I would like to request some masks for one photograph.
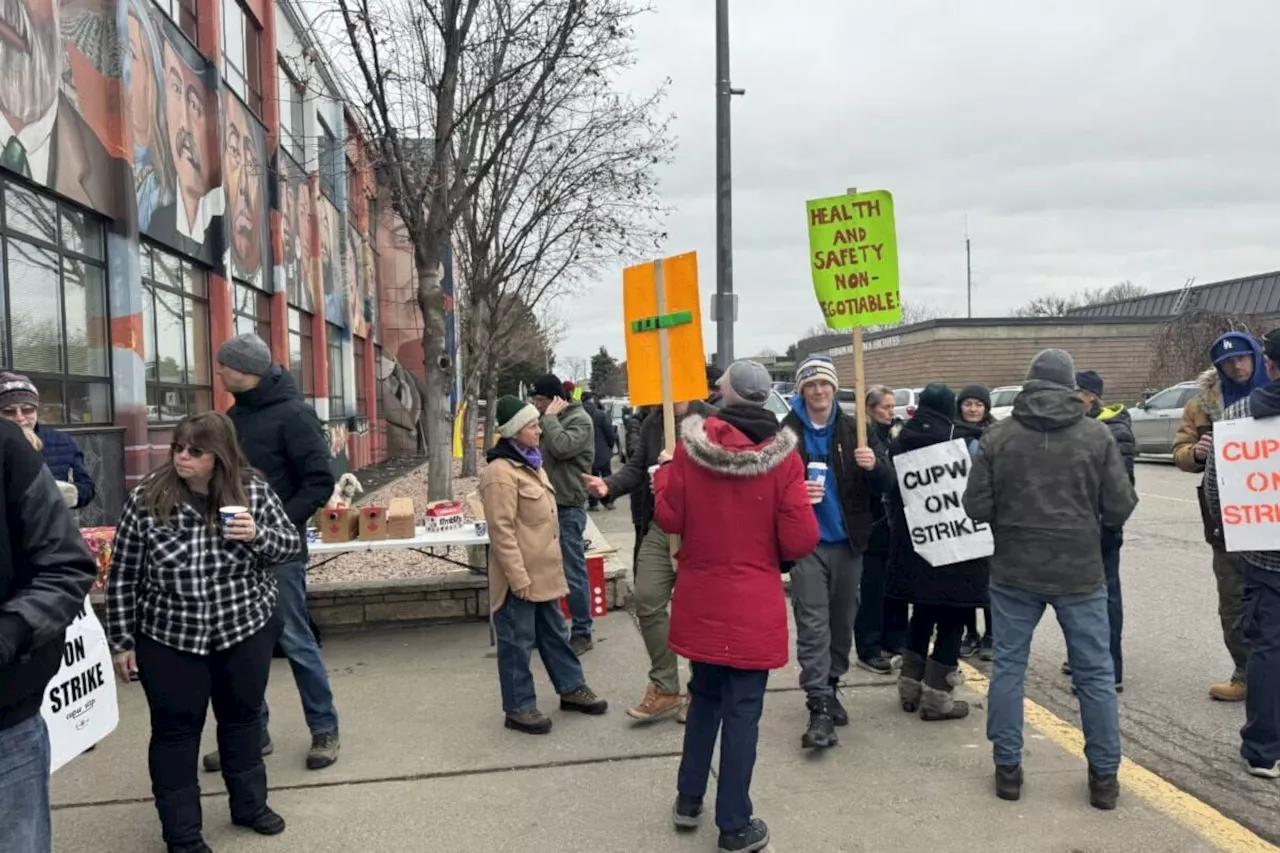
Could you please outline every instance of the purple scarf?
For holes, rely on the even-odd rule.
[[[529,467],[536,470],[541,467],[542,461],[540,450],[536,448],[525,449],[514,441],[509,441],[510,445]]]

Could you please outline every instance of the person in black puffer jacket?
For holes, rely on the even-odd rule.
[[[1104,381],[1096,371],[1076,372],[1076,393],[1085,407],[1087,416],[1103,423],[1108,427],[1120,450],[1131,485],[1135,484],[1136,441],[1132,428],[1131,416],[1123,404],[1103,405]],[[1119,573],[1120,551],[1123,544],[1123,528],[1111,529],[1103,527],[1101,537],[1101,543],[1108,598],[1108,615],[1110,626],[1110,649],[1114,665],[1117,693],[1123,690],[1123,662],[1122,647],[1123,607],[1121,585]],[[1062,672],[1068,676],[1072,671],[1069,662],[1063,662]]]
[[[607,479],[612,473],[612,459],[618,441],[610,415],[602,409],[598,396],[591,392],[582,394],[582,406],[592,418],[594,430],[594,455],[592,475]],[[594,496],[588,495],[588,509],[594,511],[601,502]],[[613,499],[609,498],[603,502],[606,509],[611,511],[615,508]]]
[[[976,456],[978,441],[995,419],[991,414],[991,402],[989,389],[981,385],[975,384],[963,388],[957,398],[957,413],[960,421],[976,430],[979,438],[968,441],[971,456]],[[993,648],[991,612],[989,607],[983,607],[983,630],[980,634],[977,627],[977,608],[970,612],[966,625],[966,635],[961,644],[960,658],[968,658],[979,652],[982,660],[989,661],[993,659]]]
[[[891,564],[888,587],[890,594],[910,601],[914,607],[910,622],[909,649],[904,653],[899,681],[899,696],[904,711],[919,711],[923,721],[960,719],[968,715],[968,704],[953,698],[954,688],[959,682],[958,654],[967,615],[973,608],[987,603],[988,569],[987,559],[977,559],[936,567],[916,553],[906,519],[903,498],[899,489],[892,491]],[[967,442],[979,436],[976,429],[955,421],[955,394],[943,384],[932,383],[922,392],[917,412],[905,425],[890,449],[892,457],[959,438]],[[930,654],[930,639],[937,635]]]
[[[890,537],[890,523],[887,498],[883,497],[872,502],[872,524],[870,540],[863,556],[863,569],[860,581],[860,602],[854,624],[854,637],[859,667],[884,675],[892,674],[891,655],[901,655],[907,646],[908,605],[905,600],[886,595]],[[893,391],[886,386],[877,385],[868,390],[865,401],[868,415],[868,436],[870,447],[887,457],[889,445],[900,431],[904,422],[895,416],[895,400]]]

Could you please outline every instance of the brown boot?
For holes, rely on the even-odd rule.
[[[659,691],[657,686],[651,683],[646,688],[643,700],[635,707],[628,709],[627,714],[634,719],[644,722],[651,722],[680,711],[682,701],[679,693],[663,693]]]
[[[677,713],[677,722],[681,724],[686,724],[687,722],[691,699],[690,695],[686,693],[681,695],[681,701],[679,709]]]
[[[1213,685],[1210,689],[1209,693],[1212,699],[1224,702],[1236,702],[1245,701],[1247,694],[1247,684],[1242,680],[1233,677],[1229,682]]]

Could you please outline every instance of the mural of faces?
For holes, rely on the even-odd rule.
[[[311,186],[304,178],[300,178],[297,190],[297,240],[301,274],[301,287],[305,293],[301,298],[310,311],[314,311],[323,301],[322,286],[316,276],[318,247],[315,242],[312,225],[315,211]]]
[[[318,201],[319,208],[320,254],[326,321],[344,328],[349,328],[350,316],[349,301],[342,262],[342,249],[343,241],[340,216],[332,204],[322,196]]]
[[[225,186],[228,199],[229,239],[233,275],[261,286],[263,267],[264,239],[267,233],[267,219],[265,181],[266,175],[266,143],[264,130],[235,95],[224,91],[224,109],[225,121],[224,154]]]
[[[168,133],[165,111],[161,109],[161,100],[164,89],[163,73],[163,44],[148,0],[130,0],[127,21],[128,30],[131,120],[129,130],[132,144],[134,183],[140,229],[147,231],[150,227],[152,214],[161,206],[172,204],[174,196],[174,168],[169,152]]]
[[[61,51],[58,2],[54,0],[3,0],[0,4],[0,111],[14,132],[20,132],[27,125],[36,123],[56,109],[61,68]]]
[[[278,261],[280,279],[291,303],[308,312],[314,312],[316,301],[310,282],[311,248],[309,221],[311,209],[308,186],[301,170],[286,155],[280,155],[279,192],[281,227],[281,252]]]

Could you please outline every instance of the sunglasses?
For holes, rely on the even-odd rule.
[[[171,451],[173,456],[177,457],[185,452],[191,459],[200,459],[205,455],[206,450],[193,446],[175,442],[171,444]]]
[[[12,418],[21,415],[26,416],[35,415],[37,412],[37,407],[33,405],[20,405],[16,406],[11,406],[0,410],[0,415],[8,418]]]

